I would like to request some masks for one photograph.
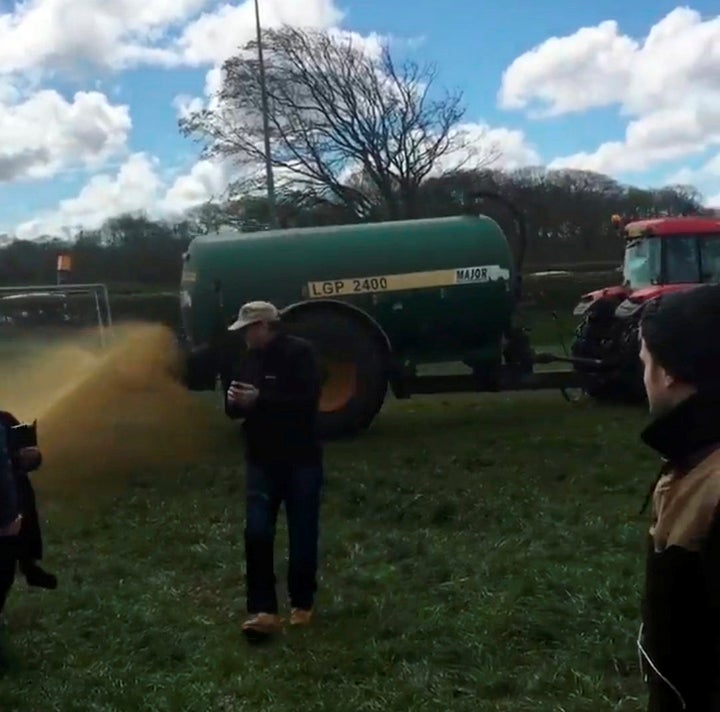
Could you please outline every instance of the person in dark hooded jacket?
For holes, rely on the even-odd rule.
[[[644,382],[652,418],[641,439],[663,459],[663,465],[647,499],[652,499],[652,520],[649,528],[641,627],[637,643],[644,678],[648,686],[648,712],[720,712],[720,285],[712,285],[664,296],[647,306],[640,325],[640,356],[644,371]]]
[[[8,591],[10,590],[14,578],[16,563],[16,543],[21,524],[21,517],[19,503],[8,450],[6,434],[4,428],[0,427],[0,614],[3,611]]]
[[[48,589],[54,589],[58,586],[56,576],[44,570],[38,563],[43,557],[43,543],[40,522],[34,489],[29,475],[42,465],[42,454],[38,447],[28,447],[14,453],[9,453],[10,465],[18,500],[18,506],[22,516],[22,521],[15,545],[17,567],[25,578],[28,585]],[[7,431],[21,422],[9,411],[0,411],[0,429]]]

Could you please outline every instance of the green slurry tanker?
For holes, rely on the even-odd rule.
[[[389,387],[398,399],[416,394],[565,387],[574,376],[569,371],[533,373],[535,362],[583,360],[533,354],[525,332],[512,326],[521,284],[507,237],[496,222],[483,214],[442,218],[244,233],[229,229],[195,238],[185,254],[180,293],[187,387],[193,390],[212,390],[243,347],[227,329],[244,301],[268,300],[280,307],[288,330],[311,341],[317,349],[324,375],[318,424],[324,438],[351,435],[369,426],[382,407]],[[457,375],[421,375],[419,366],[462,361],[469,373]],[[525,226],[516,210],[514,214],[523,246],[525,241]]]

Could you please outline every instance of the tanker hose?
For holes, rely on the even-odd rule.
[[[492,191],[476,191],[469,196],[474,199],[486,199],[493,200],[505,206],[514,217],[517,235],[519,244],[516,268],[519,274],[521,272],[527,245],[527,222],[524,214],[515,206],[513,202],[504,196]]]

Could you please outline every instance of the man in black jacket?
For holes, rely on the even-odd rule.
[[[238,319],[229,330],[242,333],[248,350],[246,356],[224,384],[226,414],[232,418],[243,418],[247,460],[245,541],[247,576],[247,608],[249,617],[243,625],[243,631],[249,638],[262,637],[279,631],[282,627],[275,587],[274,558],[275,527],[280,504],[285,503],[289,536],[288,590],[291,608],[290,625],[306,625],[310,622],[317,585],[319,512],[323,475],[322,449],[316,434],[315,422],[320,392],[319,372],[314,352],[309,343],[283,332],[277,308],[266,302],[251,302],[241,308]]]
[[[637,641],[643,670],[649,689],[648,712],[720,712],[720,284],[665,296],[648,306],[642,320],[640,356],[644,366],[644,381],[653,420],[641,435],[644,442],[659,453],[665,463],[652,490],[652,522],[649,531],[641,630]]]

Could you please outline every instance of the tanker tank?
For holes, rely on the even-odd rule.
[[[397,397],[452,390],[497,391],[503,378],[503,347],[514,338],[513,323],[519,281],[510,244],[499,224],[485,215],[466,215],[441,218],[265,231],[249,233],[228,229],[195,238],[185,253],[180,292],[184,347],[188,355],[188,388],[210,391],[243,348],[227,330],[244,301],[267,300],[281,308],[288,330],[311,340],[319,353],[323,377],[319,419],[322,434],[329,437],[356,433],[370,424],[381,409],[389,386]],[[461,363],[471,372],[462,385],[418,375],[420,366],[448,362]],[[522,343],[520,363],[526,374],[533,366]]]

